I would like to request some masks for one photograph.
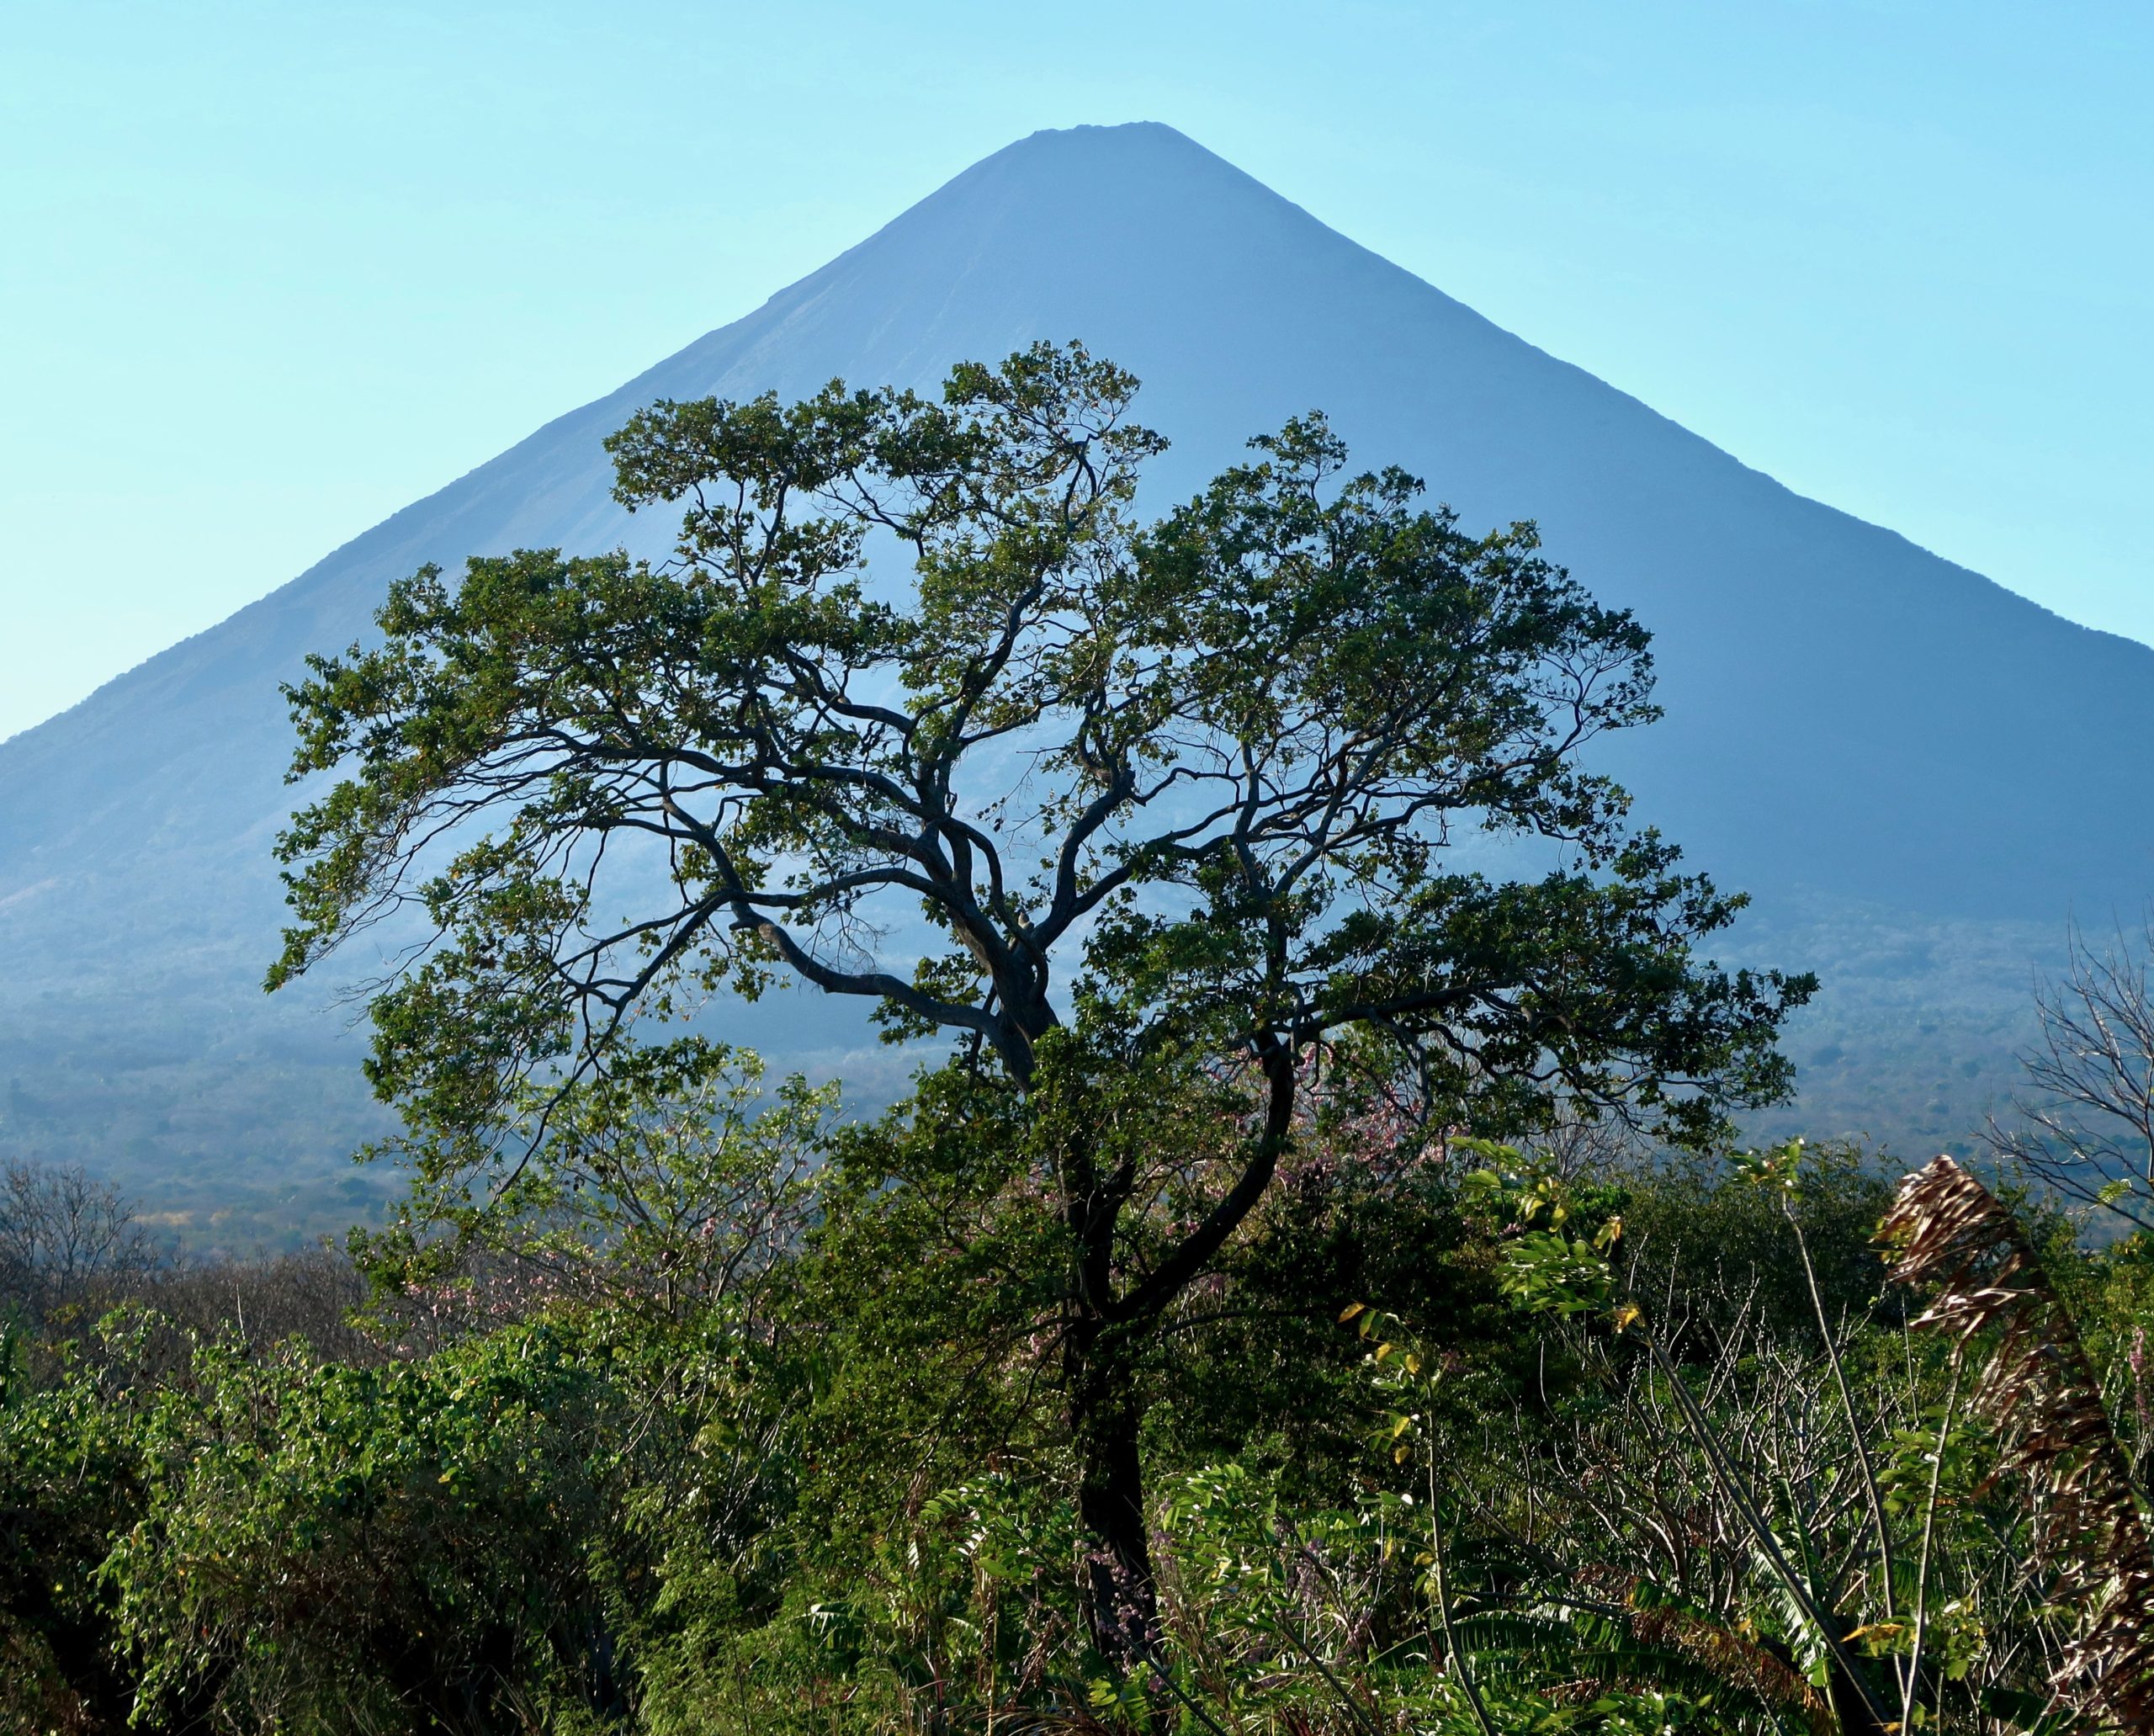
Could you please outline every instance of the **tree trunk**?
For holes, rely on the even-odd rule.
[[[1074,1321],[1065,1340],[1064,1369],[1070,1430],[1078,1457],[1080,1521],[1086,1548],[1081,1587],[1085,1617],[1092,1641],[1109,1660],[1126,1667],[1150,1656],[1157,1644],[1157,1606],[1139,1451],[1143,1406],[1125,1339],[1095,1319]]]
[[[1133,1290],[1117,1297],[1112,1263],[1117,1217],[1128,1197],[1132,1168],[1126,1161],[1104,1181],[1081,1132],[1062,1156],[1065,1215],[1078,1255],[1067,1299],[1062,1346],[1064,1388],[1079,1472],[1079,1516],[1087,1552],[1081,1589],[1088,1632],[1105,1658],[1124,1667],[1155,1654],[1158,1644],[1157,1596],[1149,1545],[1139,1441],[1144,1405],[1140,1365],[1160,1314],[1217,1254],[1268,1187],[1291,1128],[1296,1078],[1292,1051],[1280,1045],[1262,1056],[1268,1091],[1265,1131],[1239,1176],[1198,1227]]]

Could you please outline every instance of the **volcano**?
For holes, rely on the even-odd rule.
[[[958,359],[996,359],[1036,340],[1078,338],[1144,380],[1138,415],[1175,443],[1147,484],[1156,510],[1240,456],[1248,437],[1320,406],[1363,463],[1403,465],[1474,527],[1534,518],[1550,555],[1653,630],[1666,720],[1611,747],[1608,762],[1691,863],[1757,898],[1728,953],[1820,971],[1825,990],[1790,1036],[1806,1094],[1784,1119],[1817,1135],[1863,1128],[1909,1150],[1964,1137],[2010,1081],[2031,971],[2058,952],[2069,917],[2102,925],[2154,890],[2154,648],[2077,626],[1886,531],[1797,496],[1603,381],[1536,348],[1348,239],[1170,128],[1149,124],[1037,133],[979,163],[812,275],[348,544],[276,592],[0,746],[0,1154],[79,1160],[197,1224],[223,1211],[238,1231],[348,1218],[383,1181],[339,1161],[375,1122],[356,1066],[363,1045],[326,988],[267,1000],[258,988],[283,914],[270,845],[294,797],[282,782],[289,728],[277,688],[315,651],[363,638],[387,583],[416,567],[520,546],[661,552],[671,527],[616,507],[602,438],[653,399],[806,394],[832,379],[931,389]],[[798,995],[735,1022],[773,1060],[889,1088],[895,1064],[866,1039],[855,1008]]]

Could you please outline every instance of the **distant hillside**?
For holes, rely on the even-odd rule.
[[[1175,439],[1154,506],[1236,457],[1245,438],[1311,406],[1325,408],[1361,458],[1412,466],[1473,523],[1537,518],[1552,555],[1653,629],[1668,721],[1622,746],[1617,765],[1649,818],[1722,881],[1757,893],[1759,916],[1734,948],[1821,969],[1828,991],[1794,1038],[1810,1093],[1796,1118],[1820,1133],[1864,1127],[1911,1150],[1953,1139],[2009,1083],[2030,973],[2056,949],[2069,910],[2101,921],[2154,889],[2154,649],[2079,628],[1891,534],[1796,496],[1594,377],[1546,354],[1338,234],[1169,128],[1152,125],[1038,134],[988,158],[810,277],[337,550],[292,583],[111,683],[72,711],[0,746],[0,949],[11,966],[0,1011],[0,1149],[80,1156],[201,1227],[214,1203],[236,1207],[230,1232],[348,1217],[381,1185],[337,1165],[370,1121],[347,1020],[321,993],[267,1003],[256,990],[281,913],[268,845],[289,803],[279,684],[313,650],[358,637],[386,583],[422,563],[517,546],[654,547],[671,527],[625,518],[611,502],[602,437],[653,397],[806,392],[830,379],[931,385],[954,359],[1000,356],[1032,339],[1078,337],[1144,378],[1143,417]],[[873,1095],[894,1087],[894,1061],[864,1041],[857,1010],[797,998],[752,1027],[777,1062],[840,1071]]]

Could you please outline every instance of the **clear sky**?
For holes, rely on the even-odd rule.
[[[343,540],[810,270],[980,157],[1037,128],[1152,118],[1173,124],[1330,223],[1547,349],[1589,369],[1797,489],[1892,528],[2078,620],[2154,642],[2154,4],[1483,0],[1481,3],[936,3],[381,5],[358,0],[3,0],[0,35],[0,736],[75,703],[101,682],[283,582]]]

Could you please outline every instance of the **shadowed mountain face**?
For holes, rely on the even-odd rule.
[[[268,1215],[336,1216],[333,1164],[368,1119],[353,1039],[319,990],[266,1004],[255,986],[274,947],[281,907],[269,847],[285,811],[286,721],[277,689],[305,655],[361,637],[388,581],[422,564],[526,545],[659,551],[672,527],[615,507],[601,438],[653,398],[807,393],[830,379],[930,387],[958,358],[996,358],[1036,339],[1078,337],[1145,380],[1139,415],[1175,441],[1149,496],[1155,510],[1239,456],[1248,436],[1321,406],[1362,461],[1405,465],[1474,526],[1537,518],[1551,555],[1653,630],[1667,721],[1610,749],[1638,809],[1722,881],[1758,894],[1759,921],[1730,949],[1828,974],[1827,992],[1792,1045],[1812,1080],[1800,1119],[1820,1133],[1860,1125],[1911,1144],[1960,1134],[2008,1070],[2029,969],[2056,947],[2069,910],[2100,923],[2154,889],[2154,649],[2077,627],[1891,534],[1791,493],[1619,391],[1527,344],[1340,236],[1170,129],[1150,125],[1038,134],[984,161],[807,279],[352,542],[278,592],[109,684],[75,709],[0,746],[0,1150],[76,1156],[178,1205],[245,1195]],[[774,1058],[889,1083],[854,1009],[792,996],[755,1015],[752,1038]]]

